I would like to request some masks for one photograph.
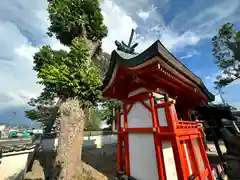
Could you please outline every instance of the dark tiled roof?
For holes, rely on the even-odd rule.
[[[17,152],[21,151],[34,149],[36,146],[40,144],[40,142],[36,140],[33,140],[29,138],[29,139],[20,140],[18,141],[14,141],[10,139],[7,142],[7,140],[3,142],[0,142],[0,154],[2,153]]]
[[[23,145],[16,145],[4,146],[0,147],[0,149],[2,152],[2,153],[17,152],[21,151],[34,149],[36,146],[36,144],[27,144]]]
[[[136,55],[128,54],[120,51],[114,50],[111,55],[110,63],[108,71],[105,78],[103,82],[103,89],[107,86],[110,81],[111,77],[112,77],[115,66],[117,64],[121,65],[125,67],[133,67],[144,63],[156,56],[158,56],[170,66],[181,74],[185,77],[190,80],[199,87],[204,94],[208,97],[209,101],[214,101],[215,97],[212,93],[209,92],[205,86],[200,78],[193,73],[177,59],[164,47],[162,43],[158,40],[152,45],[150,47],[140,54]]]

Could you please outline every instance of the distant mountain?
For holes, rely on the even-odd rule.
[[[3,124],[3,123],[10,124],[18,124],[25,125],[29,125],[33,122],[31,120],[25,117],[25,115],[24,111],[27,109],[29,109],[29,106],[25,105],[27,106],[15,106],[3,108],[0,109],[0,123]]]

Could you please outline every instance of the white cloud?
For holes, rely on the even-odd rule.
[[[234,106],[236,108],[237,108],[238,111],[240,111],[240,102],[236,103],[230,105]]]
[[[152,5],[151,8],[150,8],[146,11],[142,10],[142,9],[137,13],[140,18],[144,21],[146,21],[149,17],[154,18],[156,15],[156,8],[157,10],[156,6]]]
[[[122,7],[125,12],[135,18],[135,14],[142,19],[148,19],[145,23],[141,24],[140,22],[137,22],[141,36],[144,36],[144,47],[151,44],[159,38],[165,46],[171,51],[182,51],[186,46],[190,46],[198,44],[201,40],[206,39],[212,38],[216,32],[219,27],[224,23],[228,21],[233,22],[239,21],[238,17],[237,12],[240,7],[240,1],[236,0],[232,0],[230,4],[228,0],[223,0],[220,2],[214,0],[210,2],[206,0],[201,1],[194,1],[191,5],[187,6],[179,12],[176,6],[176,12],[174,16],[171,15],[172,19],[166,23],[166,11],[167,14],[171,13],[167,11],[171,5],[171,1],[157,1],[149,0],[145,2],[141,0],[137,1],[132,1],[116,0],[115,2]],[[149,7],[157,7],[152,11],[149,10]],[[141,40],[140,45],[143,43]]]
[[[132,1],[127,1],[122,0],[118,1],[110,0],[102,0],[101,6],[105,24],[108,26],[108,36],[103,41],[103,50],[109,53],[114,49],[116,49],[114,41],[116,40],[121,41],[128,42],[130,34],[132,28],[135,29],[139,29],[149,31],[147,32],[140,32],[136,31],[136,34],[133,40],[134,41],[139,43],[139,45],[136,49],[137,52],[141,52],[147,48],[158,39],[159,39],[165,42],[166,47],[171,49],[176,44],[176,40],[179,41],[184,41],[180,38],[174,39],[178,35],[171,31],[166,33],[164,32],[162,33],[162,37],[156,36],[158,34],[157,30],[159,29],[159,25],[164,24],[164,19],[158,16],[157,11],[158,7],[144,0],[139,0],[138,2]],[[136,19],[139,16],[146,23],[140,26]],[[191,42],[189,43],[196,41],[191,34],[186,34]],[[162,5],[168,1],[162,1]],[[132,13],[137,11],[139,13]],[[131,18],[135,16],[135,19]],[[156,23],[158,24],[156,27]],[[171,36],[174,35],[174,37]]]
[[[204,1],[196,1],[190,6],[186,7],[186,9],[173,18],[173,20],[168,24],[176,31],[182,31],[180,32],[191,30],[201,39],[212,38],[216,33],[219,27],[223,24],[227,22],[239,22],[239,19],[237,14],[240,6],[240,1],[236,0],[232,0],[230,4],[228,0],[224,0],[220,1],[214,0],[210,2],[206,0],[202,0]]]
[[[231,83],[235,85],[236,84],[240,84],[240,79],[238,79],[234,81]]]
[[[190,31],[188,31],[180,35],[180,34],[174,31],[166,26],[158,26],[158,25],[151,28],[149,28],[147,33],[142,35],[141,39],[137,39],[136,41],[139,42],[140,46],[143,46],[139,48],[142,50],[144,50],[147,48],[153,43],[157,40],[159,39],[166,48],[172,52],[175,51],[175,52],[184,50],[183,49],[183,48],[189,45],[195,45],[199,43],[200,39],[196,34]]]
[[[129,25],[133,22],[137,25],[137,33],[141,32],[138,37],[135,37],[135,41],[139,42],[139,47],[136,48],[139,52],[144,50],[157,40],[159,39],[164,45],[168,50],[173,51],[182,50],[185,46],[190,45],[194,45],[200,42],[200,37],[190,30],[185,32],[181,34],[174,30],[166,24],[163,15],[159,14],[155,5],[150,6],[151,8],[143,12],[142,8],[146,8],[144,3],[140,3],[138,2],[126,4],[126,8],[123,7],[121,8],[112,2],[111,3],[114,7],[118,7],[117,10],[122,12],[122,20],[126,17],[132,20],[123,22],[120,20],[113,18],[114,25],[121,28],[108,29],[110,34],[114,31],[122,32],[123,28],[127,30],[127,39],[129,36],[129,31],[133,27]],[[128,16],[129,12],[127,11],[130,7],[135,8],[141,10],[136,14],[142,19],[146,22],[143,24],[138,23]],[[110,8],[110,11],[108,11],[106,19],[112,16],[116,18],[115,8]],[[105,0],[104,2],[110,2],[109,0]],[[106,23],[107,25],[110,23]]]
[[[194,57],[192,56],[200,55],[200,52],[199,52],[195,50],[193,51],[187,52],[186,55],[185,55],[179,58],[182,59],[186,59]]]
[[[27,60],[32,61],[33,59],[33,55],[40,49],[29,44],[22,44],[22,45],[18,47],[15,49],[15,53],[19,55],[21,57]]]
[[[222,74],[222,71],[220,70],[214,73],[211,74],[213,75],[209,75],[205,77],[205,79],[212,82],[212,83],[216,81],[218,76]]]
[[[224,77],[228,77],[228,75],[223,73],[223,71],[219,71],[215,73],[214,73],[210,76],[206,76],[205,79],[211,81],[211,82],[215,82],[217,80],[218,76]],[[234,81],[227,86],[228,87],[240,84],[240,79],[238,79]]]
[[[13,106],[26,105],[28,101],[32,98],[37,96],[36,92],[32,92],[24,90],[19,90],[20,89],[16,90],[13,90],[5,93],[5,97],[4,101],[0,101],[0,108],[3,107],[9,106]]]
[[[38,96],[42,88],[40,85],[36,84],[37,80],[35,71],[32,70],[33,66],[33,54],[38,51],[39,47],[44,44],[48,44],[52,46],[53,49],[63,49],[67,50],[69,49],[58,42],[55,38],[48,38],[45,34],[49,24],[47,10],[46,12],[47,5],[46,1],[38,1],[37,3],[30,1],[8,1],[4,0],[4,3],[0,5],[0,29],[0,82],[2,85],[0,89],[0,106],[25,105],[31,97],[35,97]],[[101,6],[103,10],[104,19],[109,29],[109,34],[108,38],[104,39],[103,48],[105,51],[110,52],[115,48],[114,42],[116,39],[120,41],[122,40],[127,41],[129,37],[131,28],[137,28],[137,23],[119,7],[109,0],[105,0]],[[6,12],[7,8],[9,16],[7,16],[2,12]]]
[[[215,101],[211,102],[214,104],[222,104],[223,103],[220,95],[215,95]]]
[[[191,7],[174,16],[170,22],[166,23],[165,18],[162,12],[167,12],[167,7],[171,1],[166,0],[161,1],[149,0],[128,1],[124,0],[101,0],[101,6],[105,23],[108,27],[108,37],[103,40],[103,50],[109,53],[115,48],[115,40],[127,42],[132,28],[137,29],[137,34],[134,39],[139,42],[139,46],[136,51],[143,51],[159,38],[170,51],[182,51],[183,48],[189,45],[197,45],[202,39],[212,37],[219,25],[227,20],[237,20],[235,13],[239,7],[240,2],[237,0],[230,1],[224,0],[219,3],[206,7],[206,3],[196,1],[196,3]],[[26,103],[28,98],[36,96],[41,92],[41,85],[36,84],[36,73],[32,70],[33,62],[32,56],[42,44],[50,44],[55,49],[68,49],[59,43],[56,39],[47,37],[46,32],[49,24],[48,15],[46,10],[47,4],[46,0],[37,1],[27,0],[22,1],[18,0],[2,0],[0,6],[0,81],[1,85],[0,92],[0,102],[5,102],[0,105],[21,104]],[[190,57],[195,54],[189,51],[184,58]],[[193,14],[191,17],[189,14]]]
[[[48,41],[49,46],[50,45],[53,50],[59,50],[62,49],[60,50],[70,51],[70,48],[62,44],[55,38],[49,38]]]
[[[101,6],[104,13],[105,22],[109,27],[109,36],[104,41],[103,47],[107,52],[111,52],[115,48],[114,41],[115,39],[127,41],[128,40],[131,28],[137,28],[137,33],[140,34],[138,38],[135,37],[135,41],[139,42],[139,47],[135,48],[139,51],[143,51],[158,39],[171,51],[182,51],[187,46],[196,45],[203,39],[208,38],[212,38],[217,29],[222,24],[229,19],[233,19],[236,11],[238,9],[240,2],[235,0],[231,3],[225,0],[220,3],[211,3],[208,7],[206,2],[202,3],[197,2],[193,3],[193,8],[190,6],[180,13],[175,15],[170,22],[166,23],[165,18],[161,12],[166,9],[171,1],[161,1],[161,3],[152,0],[146,1],[141,0],[137,1],[113,0],[102,0]],[[142,23],[137,20],[137,17],[145,21]],[[188,54],[187,54],[185,58],[193,56]]]
[[[212,77],[210,76],[208,76],[204,79],[211,80]]]
[[[176,51],[178,48],[181,49],[188,45],[196,45],[200,40],[200,38],[194,33],[190,31],[188,31],[182,34],[183,35],[176,34],[178,33],[171,31],[173,30],[166,29],[166,31],[164,31],[160,37],[160,39],[163,43],[169,50]]]
[[[34,1],[28,0],[24,1],[12,0],[13,1],[2,0],[0,7],[0,49],[1,47],[0,56],[0,82],[1,86],[0,91],[0,107],[22,105],[26,105],[30,98],[37,97],[40,93],[42,88],[37,82],[36,72],[33,69],[33,54],[38,51],[40,46],[44,44],[49,44],[55,49],[66,48],[59,43],[56,39],[47,37],[46,34],[47,28],[49,24],[47,10],[46,12],[47,5],[47,1]]]
[[[145,12],[141,10],[138,14],[139,17],[145,21],[149,18],[150,11],[149,13],[149,11],[145,11]]]
[[[113,50],[116,49],[114,41],[116,40],[120,41],[122,40],[127,42],[129,38],[132,27],[133,29],[137,29],[137,25],[135,21],[129,16],[118,6],[113,2],[110,0],[104,0],[101,5],[102,11],[104,18],[104,23],[107,25],[108,29],[108,36],[103,41],[103,50],[109,53]]]
[[[46,12],[47,5],[46,1],[40,1],[36,4],[31,1],[22,1],[20,2],[15,0],[9,1],[4,0],[4,3],[0,5],[0,10],[8,9],[9,17],[0,12],[0,47],[2,51],[0,53],[0,83],[5,86],[0,87],[0,107],[16,105],[25,105],[30,98],[38,96],[41,91],[42,87],[37,84],[36,72],[32,70],[33,66],[33,54],[38,51],[40,46],[44,44],[48,44],[52,46],[53,49],[63,49],[67,50],[69,49],[58,42],[55,38],[49,38],[45,36],[46,31],[49,24],[47,10]],[[103,12],[104,20],[108,27],[109,31],[109,36],[103,40],[103,49],[110,53],[115,47],[114,40],[120,40],[128,41],[131,29],[132,28],[136,29],[138,24],[118,6],[109,0],[105,0],[101,5]],[[18,23],[22,21],[22,25]],[[41,39],[37,38],[41,35]],[[29,31],[23,31],[27,29]]]
[[[40,87],[36,83],[36,75],[32,68],[32,55],[36,52],[37,48],[33,47],[28,41],[26,37],[24,37],[18,29],[12,23],[8,22],[4,22],[0,25],[2,33],[4,30],[4,34],[0,33],[3,36],[0,36],[0,43],[1,41],[0,47],[4,50],[0,52],[0,63],[1,67],[5,67],[0,71],[0,82],[1,86],[0,91],[0,96],[4,96],[9,97],[9,101],[6,100],[3,104],[6,105],[24,103],[28,101],[23,102],[21,97],[22,93],[26,91],[26,94],[33,94],[30,92],[37,92]],[[10,39],[3,39],[7,37]]]

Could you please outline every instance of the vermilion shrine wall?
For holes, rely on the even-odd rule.
[[[178,121],[174,103],[171,99],[167,102],[164,101],[164,97],[158,94],[149,92],[143,89],[140,89],[129,94],[129,98],[124,103],[124,113],[120,116],[118,126],[119,131],[118,146],[118,171],[125,171],[128,176],[132,176],[138,180],[157,180],[161,179],[176,180],[181,180],[193,174],[202,178],[212,180],[211,169],[202,142],[200,133],[196,126],[196,122],[182,121]],[[124,156],[122,150],[122,137],[124,140]]]

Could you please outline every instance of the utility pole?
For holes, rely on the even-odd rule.
[[[226,101],[224,100],[223,95],[222,88],[219,87],[218,90],[221,100],[224,105],[226,105]]]

